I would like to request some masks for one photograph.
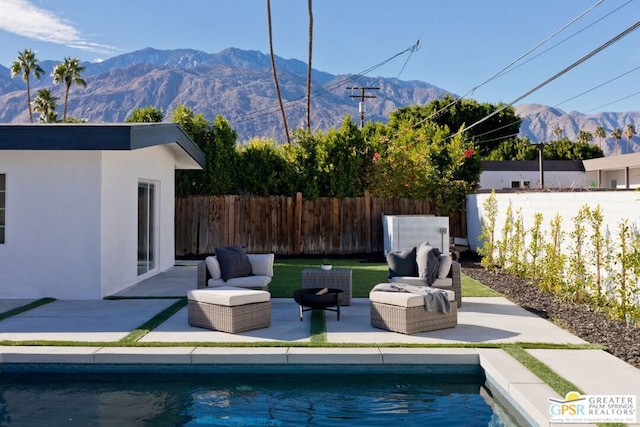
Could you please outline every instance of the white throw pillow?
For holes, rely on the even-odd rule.
[[[274,273],[273,274],[274,253],[268,254],[246,254],[252,267],[253,275],[262,275],[266,276],[273,277]]]
[[[217,256],[210,256],[205,259],[205,262],[208,269],[212,279],[221,279],[221,271],[219,263],[216,257]]]
[[[443,279],[447,277],[449,273],[450,269],[452,265],[452,257],[449,255],[441,255],[440,258],[440,267],[438,277],[439,279]]]

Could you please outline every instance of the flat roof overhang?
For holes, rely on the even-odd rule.
[[[23,125],[7,124],[0,125],[0,150],[91,150],[95,151],[112,150],[134,150],[149,147],[166,145],[175,155],[177,169],[203,169],[206,163],[204,153],[184,131],[180,126],[174,123],[119,123],[117,124],[27,124]]]

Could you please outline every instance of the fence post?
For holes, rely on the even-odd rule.
[[[363,225],[364,233],[365,249],[367,253],[372,253],[372,240],[371,242],[372,235],[371,231],[372,226],[371,221],[371,200],[369,191],[365,189],[364,194],[364,223]]]
[[[301,229],[302,225],[302,193],[297,191],[296,196],[294,211],[294,223],[293,238],[294,252],[299,255],[302,251]]]

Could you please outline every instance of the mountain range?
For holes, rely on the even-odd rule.
[[[137,108],[151,106],[163,109],[167,120],[177,105],[184,104],[197,114],[201,113],[210,120],[219,114],[225,117],[236,131],[240,142],[256,137],[284,140],[281,116],[273,80],[269,55],[260,52],[229,48],[215,54],[190,49],[162,50],[149,48],[120,55],[99,63],[82,63],[87,68],[81,73],[87,84],[86,88],[72,87],[69,97],[69,115],[93,122],[121,122]],[[312,70],[311,122],[313,131],[338,127],[346,115],[351,115],[356,122],[360,121],[359,104],[361,91],[346,89],[350,87],[379,87],[366,93],[376,97],[366,99],[365,120],[387,122],[390,112],[404,106],[428,103],[447,94],[448,90],[420,81],[404,81],[393,78],[338,75]],[[558,125],[563,131],[563,136],[575,141],[579,130],[594,132],[597,126],[603,126],[608,134],[616,127],[623,129],[629,123],[640,128],[640,112],[604,113],[588,115],[535,104],[523,104],[515,107],[522,120],[520,136],[526,136],[533,142],[557,140],[554,130]],[[280,89],[285,105],[289,129],[304,128],[306,114],[306,63],[295,59],[285,59],[275,56]],[[25,85],[21,78],[11,78],[9,69],[0,65],[0,122],[26,123],[29,119],[25,99]],[[32,97],[41,88],[49,86],[59,98],[59,110],[62,111],[63,87],[53,85],[50,72],[59,61],[44,60],[39,62],[45,73],[39,81],[32,78]],[[595,137],[593,143],[602,143],[605,154],[613,153],[615,140],[611,137],[599,142]],[[631,144],[631,151],[640,151],[640,136],[635,136]],[[626,140],[621,140],[622,153],[626,146]]]

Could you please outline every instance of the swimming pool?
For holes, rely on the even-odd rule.
[[[504,426],[503,420],[488,405],[483,375],[341,374],[334,373],[322,374],[242,374],[151,374],[3,373],[0,377],[0,424],[9,426],[68,425],[169,426],[219,425],[228,426],[324,426],[347,425],[385,426],[392,425],[467,426]]]

